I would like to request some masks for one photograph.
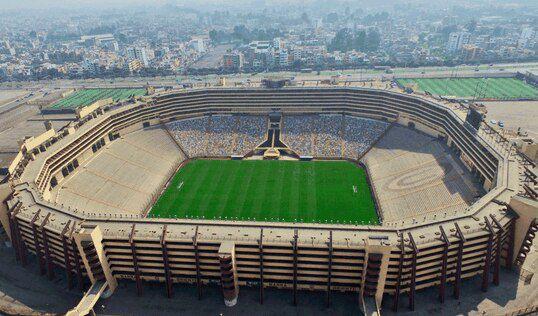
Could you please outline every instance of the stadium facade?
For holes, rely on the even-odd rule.
[[[498,285],[500,266],[510,267],[524,259],[536,225],[532,212],[536,212],[536,197],[529,185],[528,165],[533,164],[499,135],[487,137],[485,132],[472,129],[448,106],[415,96],[384,90],[349,88],[221,89],[179,91],[157,95],[142,102],[104,111],[100,109],[28,150],[23,148],[10,172],[9,185],[3,188],[5,203],[1,218],[4,228],[9,232],[19,261],[24,265],[29,254],[36,255],[42,272],[52,278],[57,267],[65,269],[70,286],[90,281],[92,286],[73,313],[84,313],[103,295],[110,295],[121,280],[135,280],[139,295],[143,293],[143,281],[163,282],[168,296],[173,296],[173,283],[193,283],[201,296],[205,284],[221,284],[226,303],[232,305],[237,301],[239,289],[244,286],[258,287],[262,304],[266,287],[291,289],[291,300],[297,304],[297,290],[326,291],[329,305],[332,291],[348,291],[360,298],[374,299],[379,309],[384,298],[391,297],[394,310],[403,305],[400,300],[405,296],[411,309],[415,308],[415,291],[431,287],[438,288],[440,302],[444,301],[450,293],[458,299],[461,294],[461,282],[476,275],[482,275],[481,290],[486,291],[491,282]],[[69,208],[51,201],[51,190],[76,173],[78,167],[95,155],[95,145],[103,146],[130,132],[173,121],[210,114],[269,114],[276,112],[287,114],[328,113],[359,116],[412,127],[442,141],[465,161],[486,193],[462,213],[427,212],[420,216],[375,226],[166,219]]]

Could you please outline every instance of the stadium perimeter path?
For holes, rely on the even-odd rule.
[[[144,283],[142,297],[136,297],[136,287],[134,282],[122,282],[111,298],[99,301],[94,311],[99,315],[265,315],[283,316],[288,315],[362,315],[356,294],[333,291],[331,308],[326,308],[326,292],[298,292],[298,305],[292,306],[292,291],[265,288],[265,300],[263,305],[259,305],[259,288],[240,287],[238,304],[233,308],[224,307],[220,289],[217,285],[203,287],[202,299],[198,301],[195,286],[175,284],[173,299],[167,299],[163,285]],[[414,312],[408,310],[408,296],[402,293],[398,314],[392,311],[392,296],[384,296],[382,315],[491,315],[491,309],[502,315],[513,310],[518,304],[513,301],[517,295],[522,304],[528,303],[538,296],[538,278],[534,278],[532,284],[524,285],[515,272],[501,269],[500,286],[491,284],[487,293],[481,292],[481,275],[462,282],[462,299],[456,301],[452,296],[452,285],[448,284],[445,304],[440,304],[438,300],[438,288],[434,287],[417,292],[416,300],[418,303]]]
[[[45,276],[39,275],[39,268],[35,256],[28,256],[29,263],[26,267],[22,267],[15,259],[15,255],[12,249],[7,247],[4,242],[6,237],[2,236],[0,239],[0,315],[61,315],[77,304],[83,295],[75,289],[71,291],[67,290],[67,283],[62,270],[56,270],[55,278],[52,282]]]
[[[287,290],[265,289],[265,300],[262,306],[259,302],[259,288],[240,287],[238,304],[231,308],[225,307],[219,286],[203,286],[201,301],[197,299],[196,286],[174,284],[174,295],[172,299],[167,299],[163,285],[144,283],[143,294],[140,298],[136,296],[136,287],[134,282],[125,282],[120,284],[113,296],[109,299],[99,301],[94,311],[99,315],[261,315],[362,315],[358,302],[358,296],[351,293],[333,292],[331,308],[325,308],[326,292],[298,292],[297,306],[292,305],[292,292]],[[523,303],[529,303],[529,297],[538,297],[537,278],[530,284],[526,285],[519,281],[517,273],[502,268],[500,278],[501,282],[499,286],[490,285],[488,293],[480,292],[481,276],[477,276],[462,283],[462,300],[452,299],[452,285],[448,284],[445,304],[440,304],[438,298],[438,288],[434,287],[418,291],[416,299],[418,303],[414,312],[408,309],[408,299],[406,293],[401,296],[398,314],[392,311],[392,296],[384,296],[382,315],[491,315],[491,310],[496,310],[502,315],[513,310],[518,304],[512,301],[517,297]]]

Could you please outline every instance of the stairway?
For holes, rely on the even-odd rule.
[[[380,269],[382,262],[382,254],[370,253],[368,256],[368,261],[366,269],[364,284],[364,296],[375,296],[377,289],[378,281],[379,279]]]
[[[533,244],[533,241],[537,232],[538,232],[538,223],[536,219],[534,219],[530,224],[527,232],[521,246],[519,251],[515,260],[515,266],[517,267],[521,267],[525,261],[527,257],[527,255],[530,251]]]
[[[235,245],[231,242],[223,242],[219,248],[219,255],[220,275],[222,291],[224,299],[225,305],[229,307],[233,306],[237,303],[238,295],[239,288],[238,288],[236,268],[235,259]]]
[[[89,241],[90,242],[83,242],[84,254],[87,260],[91,270],[95,282],[104,280],[105,276],[98,256],[97,251],[93,242]]]

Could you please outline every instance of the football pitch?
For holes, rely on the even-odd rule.
[[[348,161],[320,161],[302,162],[298,161],[228,160],[194,160],[182,167],[173,178],[164,192],[150,212],[149,217],[231,220],[354,224],[378,224],[378,219],[365,170]]]
[[[75,92],[65,98],[58,101],[49,107],[56,109],[73,109],[90,105],[95,102],[103,99],[112,98],[114,102],[131,98],[133,96],[140,96],[146,93],[146,89],[117,88],[94,88],[90,89],[83,89]]]
[[[412,78],[408,79],[397,79],[398,83],[403,86],[413,85],[417,85],[420,91],[426,91],[435,95],[460,97],[465,98],[500,100],[533,99],[538,99],[538,89],[516,78]]]

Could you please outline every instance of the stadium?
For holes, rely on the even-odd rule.
[[[99,108],[60,131],[50,131],[25,142],[10,169],[9,183],[0,190],[5,203],[0,217],[16,251],[18,262],[25,264],[30,254],[37,257],[41,272],[52,279],[56,270],[64,269],[69,285],[88,290],[78,306],[67,314],[87,314],[100,297],[111,296],[120,282],[135,281],[138,295],[142,295],[145,282],[162,282],[167,296],[172,297],[174,283],[192,283],[201,297],[205,285],[220,285],[226,305],[241,304],[240,287],[258,288],[263,305],[265,288],[289,289],[295,305],[298,290],[325,291],[328,306],[334,291],[350,292],[370,312],[389,306],[396,310],[405,305],[414,310],[416,291],[437,287],[441,303],[450,295],[459,298],[463,281],[479,274],[482,278],[481,289],[486,292],[491,283],[498,285],[501,266],[523,265],[537,229],[534,163],[485,123],[473,125],[450,105],[419,96],[387,90],[360,88],[309,88],[287,87],[279,89],[253,88],[214,88],[168,91],[119,107]]]

